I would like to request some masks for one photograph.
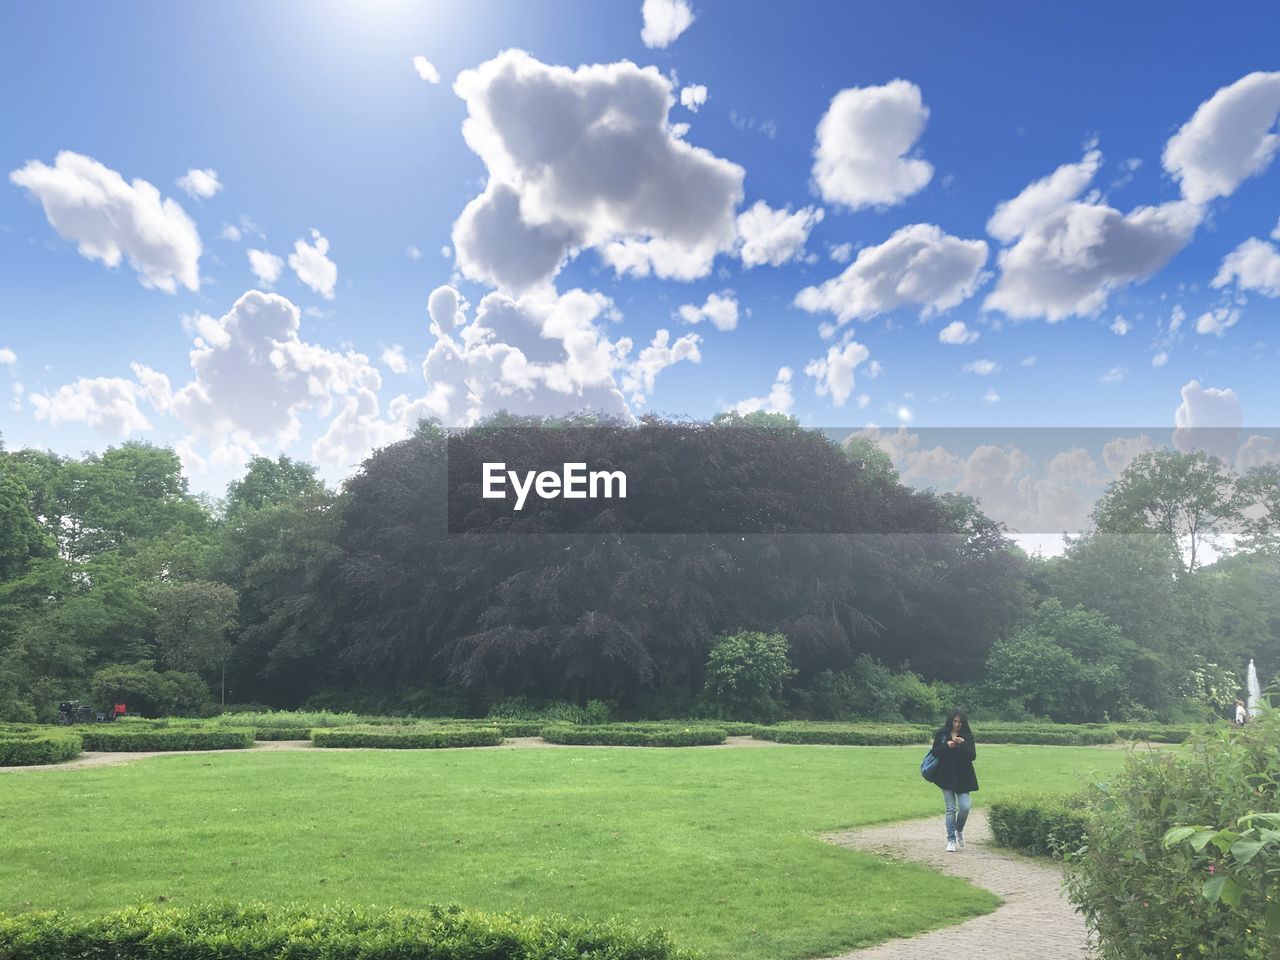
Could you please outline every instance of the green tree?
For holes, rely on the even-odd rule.
[[[316,477],[316,469],[313,465],[281,455],[275,460],[260,456],[250,459],[243,477],[229,483],[225,503],[225,512],[230,519],[247,510],[257,510],[270,506],[277,506],[322,492],[325,484]]]
[[[225,667],[230,648],[229,634],[236,624],[238,596],[235,590],[226,584],[203,581],[158,584],[152,591],[156,614],[155,638],[158,657],[162,665],[169,670],[201,673],[207,675],[216,671],[221,691],[221,701],[225,703]]]
[[[1276,555],[1280,553],[1280,464],[1271,463],[1258,466],[1246,471],[1239,484],[1239,497],[1242,509],[1243,531],[1242,545],[1248,550]]]
[[[719,639],[712,648],[707,662],[706,694],[722,717],[744,720],[773,720],[780,714],[782,686],[793,673],[788,657],[788,642],[782,634],[751,631],[739,631]]]

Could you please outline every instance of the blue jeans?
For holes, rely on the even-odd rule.
[[[943,794],[946,812],[945,819],[948,842],[956,841],[956,833],[962,833],[971,807],[971,798],[968,792],[960,793],[947,789],[943,789]]]

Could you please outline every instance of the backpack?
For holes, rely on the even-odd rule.
[[[930,751],[924,758],[920,765],[920,774],[922,778],[928,782],[936,784],[936,780],[939,770],[939,759]]]

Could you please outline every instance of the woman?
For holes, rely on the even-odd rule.
[[[967,717],[961,710],[953,710],[948,716],[945,724],[935,735],[931,752],[939,761],[935,782],[943,791],[946,812],[947,852],[955,852],[965,846],[963,831],[971,807],[970,794],[979,789],[974,767],[976,748]]]

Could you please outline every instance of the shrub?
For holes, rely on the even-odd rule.
[[[241,728],[252,727],[263,729],[283,729],[294,728],[300,732],[316,728],[323,728],[348,726],[363,722],[353,713],[335,713],[327,711],[273,711],[251,712],[226,713],[214,719],[217,725]],[[396,723],[403,723],[403,719],[397,719]]]
[[[311,739],[311,729],[304,727],[260,727],[254,727],[254,740],[259,741],[283,741],[306,740]]]
[[[1280,871],[1276,845],[1268,845],[1270,825],[1254,815],[1275,813],[1280,803],[1280,755],[1274,747],[1280,735],[1280,715],[1269,713],[1241,731],[1226,727],[1192,738],[1182,750],[1132,752],[1122,775],[1092,790],[1086,846],[1069,860],[1068,890],[1096,936],[1101,960],[1143,960],[1181,955],[1213,957],[1217,960],[1261,960],[1280,956],[1280,921],[1276,878]]]
[[[596,724],[610,722],[612,711],[610,705],[601,700],[590,700],[585,708],[563,700],[536,700],[521,696],[507,698],[494,705],[489,711],[486,720],[518,721],[533,722],[541,724]]]
[[[777,633],[769,634],[753,631],[741,631],[718,639],[708,658],[705,694],[721,718],[750,721],[768,721],[776,719],[781,713],[780,697],[783,684],[794,672],[788,660],[789,645],[785,637]]]
[[[917,727],[865,724],[861,725],[802,723],[785,723],[757,729],[753,734],[756,738],[787,744],[813,744],[871,746],[928,745],[932,732],[929,728]]]
[[[926,682],[918,675],[909,671],[896,673],[876,659],[862,654],[854,662],[851,668],[844,672],[822,671],[815,676],[809,687],[796,692],[797,706],[817,719],[838,721],[869,720],[893,722],[928,722],[944,713],[945,704],[942,685]]]
[[[38,733],[12,730],[0,733],[0,766],[25,766],[66,762],[78,756],[82,749],[81,737],[72,731]]]
[[[552,725],[542,729],[541,736],[550,743],[581,745],[675,747],[722,744],[728,734],[723,726],[636,723],[586,726]]]
[[[252,747],[254,740],[254,731],[245,729],[213,729],[190,725],[158,727],[109,724],[78,728],[85,750],[111,752],[149,752],[240,749]]]
[[[0,918],[0,956],[36,960],[100,957],[116,960],[168,960],[172,958],[219,957],[240,960],[361,960],[396,957],[429,957],[435,960],[663,960],[695,960],[696,955],[676,948],[662,931],[645,933],[618,924],[486,914],[454,907],[429,907],[420,911],[334,906],[313,907],[252,905],[208,906],[177,909],[143,905],[95,917],[52,912],[38,912]]]
[[[142,661],[131,665],[116,665],[105,667],[94,674],[90,685],[94,701],[103,705],[124,702],[132,712],[155,716],[200,713],[210,704],[208,685],[197,674],[174,671],[157,672],[150,661]]]
[[[993,802],[989,809],[989,821],[995,844],[1037,856],[1061,856],[1064,852],[1076,851],[1084,841],[1087,819],[1087,813],[1080,798],[1053,796],[1015,796]]]
[[[503,734],[497,726],[470,726],[436,727],[421,725],[390,726],[386,725],[366,725],[331,729],[315,729],[311,735],[315,747],[332,748],[426,749],[495,746],[503,742]]]

